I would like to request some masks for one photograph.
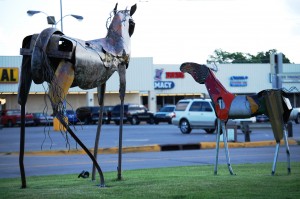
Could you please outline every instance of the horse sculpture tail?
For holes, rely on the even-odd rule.
[[[63,60],[61,60],[61,61],[55,72],[55,76],[53,76],[53,78],[49,87],[49,95],[50,99],[53,109],[55,116],[59,110],[63,110],[60,107],[60,105],[63,106],[62,102],[65,101],[66,96],[68,92],[68,91],[72,84],[74,79],[74,68],[73,64],[67,61]]]

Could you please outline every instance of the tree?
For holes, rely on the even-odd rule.
[[[217,49],[214,51],[214,55],[210,55],[208,60],[207,61],[208,65],[210,63],[216,62],[217,63],[270,63],[270,55],[277,52],[277,50],[276,49],[272,49],[268,51],[264,52],[259,52],[255,55],[250,55],[252,54],[239,52],[230,53],[221,49]],[[283,63],[291,63],[289,59],[283,54]]]

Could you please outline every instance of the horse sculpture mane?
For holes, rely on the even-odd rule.
[[[219,143],[220,134],[223,132],[224,142],[228,168],[231,174],[234,174],[230,164],[230,162],[227,141],[226,128],[225,129],[226,124],[229,119],[236,119],[247,118],[258,115],[263,114],[267,115],[269,117],[276,143],[276,148],[272,170],[272,176],[275,173],[276,165],[280,142],[281,139],[284,138],[288,160],[288,173],[290,173],[290,156],[286,130],[286,124],[288,121],[292,108],[289,100],[285,92],[279,89],[269,89],[260,91],[258,94],[246,96],[247,95],[235,95],[226,90],[219,80],[215,76],[211,69],[204,65],[191,62],[185,62],[180,67],[180,71],[189,73],[194,79],[194,80],[200,84],[205,84],[206,87],[214,106],[217,119],[217,136],[215,174],[217,174]]]
[[[22,188],[26,188],[26,179],[23,161],[24,155],[25,129],[25,107],[32,81],[37,84],[47,82],[49,87],[48,97],[51,102],[53,113],[70,134],[89,156],[93,162],[93,180],[95,166],[100,176],[100,186],[104,186],[104,179],[103,174],[97,160],[97,156],[98,144],[100,135],[104,96],[107,81],[116,70],[119,74],[120,78],[120,96],[121,104],[123,107],[126,87],[126,68],[128,67],[130,58],[130,38],[134,31],[135,24],[132,17],[136,10],[136,5],[133,5],[130,10],[117,10],[117,3],[113,10],[113,16],[106,37],[90,41],[85,41],[69,37],[65,35],[59,30],[52,28],[45,29],[39,34],[30,35],[24,38],[20,52],[23,56],[18,96],[18,102],[21,106],[20,152],[19,161],[22,184]],[[98,94],[98,102],[100,106],[100,115],[95,142],[94,155],[90,152],[72,130],[64,118],[64,111],[66,108],[64,104],[69,88],[76,86],[85,89],[97,88]],[[122,122],[120,128],[119,151],[119,160],[121,160],[122,138]],[[119,177],[121,174],[121,161],[119,161],[118,172]],[[123,112],[121,111],[121,120],[123,116]]]

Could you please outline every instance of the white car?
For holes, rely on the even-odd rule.
[[[290,118],[288,119],[293,120],[294,120],[296,124],[299,124],[300,122],[300,108],[299,107],[297,108],[293,108],[292,113],[291,111]]]
[[[192,130],[193,129],[203,129],[208,133],[212,133],[215,131],[216,127],[216,122],[217,120],[212,103],[210,99],[181,99],[177,104],[174,112],[175,114],[173,118],[172,119],[172,123],[180,128],[181,132],[184,134],[189,134]]]

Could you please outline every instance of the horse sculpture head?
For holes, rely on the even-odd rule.
[[[186,72],[190,74],[195,80],[197,82],[200,84],[204,84],[209,73],[210,69],[205,65],[201,65],[196,63],[190,62],[185,62],[187,63],[183,63],[180,67],[180,69],[182,72]]]
[[[114,16],[113,20],[108,29],[110,33],[110,31],[112,31],[120,35],[121,36],[125,36],[125,37],[129,36],[127,35],[128,33],[130,38],[133,33],[135,24],[132,18],[132,16],[135,12],[137,7],[136,4],[132,6],[130,10],[119,10],[118,12],[117,8],[118,4],[117,3],[113,11]],[[121,25],[125,26],[122,29]]]
[[[111,18],[112,18],[111,22],[109,26],[107,35],[106,37],[101,43],[105,51],[115,56],[130,56],[130,38],[134,32],[135,24],[132,18],[132,16],[135,12],[137,7],[136,4],[132,6],[130,10],[117,10],[117,5],[119,4],[116,4],[116,5],[113,11],[112,10],[113,15],[108,20],[109,22]]]

